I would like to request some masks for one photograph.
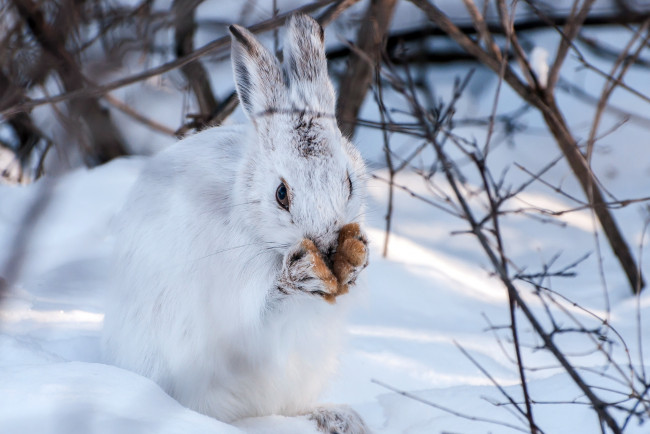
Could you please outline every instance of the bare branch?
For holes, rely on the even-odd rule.
[[[560,70],[573,41],[580,31],[582,24],[586,18],[595,0],[585,0],[579,10],[577,10],[580,0],[575,0],[572,9],[571,14],[568,21],[560,34],[562,38],[556,54],[555,59],[550,69],[547,84],[547,89],[550,93],[553,91],[559,77]]]
[[[193,39],[196,26],[194,19],[196,7],[204,0],[174,0],[172,8],[175,16],[175,49],[177,58],[182,58],[194,51]],[[200,112],[200,116],[206,120],[216,111],[218,104],[214,96],[207,72],[199,61],[195,60],[180,67],[180,70],[184,75],[196,98]]]
[[[609,75],[613,77],[616,71],[619,67],[621,68],[616,78],[616,81],[608,80],[605,84],[598,103],[587,142],[587,146],[586,159],[590,164],[596,139],[596,135],[598,130],[603,112],[607,105],[609,98],[617,86],[617,84],[622,82],[623,77],[629,68],[639,56],[649,40],[647,36],[638,46],[634,53],[630,57],[629,54],[631,49],[642,33],[646,32],[650,24],[650,19],[645,21],[639,29],[634,34],[615,62]]]
[[[475,235],[495,272],[507,290],[509,296],[521,310],[536,333],[542,340],[546,349],[552,353],[555,358],[577,386],[582,391],[592,404],[600,419],[606,423],[615,434],[621,433],[621,429],[610,413],[607,404],[598,397],[570,362],[562,351],[555,343],[551,335],[547,332],[514,285],[507,271],[499,257],[499,252],[495,251],[475,216],[473,211],[459,187],[456,175],[452,168],[454,167],[449,158],[435,137],[414,91],[408,88],[408,100],[414,116],[418,119],[423,130],[428,139],[435,149],[436,155],[442,166],[446,180],[453,192],[456,200],[462,211],[464,218],[470,226],[471,233]]]
[[[502,61],[502,55],[498,45],[495,42],[483,16],[476,6],[473,0],[462,0],[471,17],[475,27],[480,37],[483,41],[488,51],[494,58],[500,62]]]
[[[347,70],[340,82],[339,97],[337,105],[337,117],[339,125],[343,134],[349,137],[353,136],[359,111],[373,78],[373,69],[381,57],[382,47],[385,42],[385,37],[388,31],[397,0],[371,0],[364,19],[359,29],[357,37],[357,45],[358,51],[363,52],[365,56],[360,55],[355,50],[350,57]]]
[[[552,92],[552,88],[547,87],[543,98],[520,80],[508,67],[502,68],[501,62],[482,49],[473,41],[459,30],[442,11],[426,0],[409,0],[425,12],[428,17],[445,31],[464,49],[499,75],[503,71],[503,78],[518,95],[523,99],[536,107],[542,114],[548,127],[557,143],[564,154],[572,170],[578,179],[586,196],[592,205],[605,234],[627,277],[633,292],[639,287],[644,287],[643,280],[638,280],[639,272],[630,250],[609,210],[601,204],[605,202],[595,176],[591,171],[587,162],[577,145],[556,102]],[[570,26],[570,30],[575,31],[574,27],[582,20],[581,16],[590,0],[586,0],[584,7]],[[562,44],[568,43],[563,39]],[[560,56],[558,60],[564,57]]]
[[[530,410],[531,401],[525,388],[525,403],[526,411],[522,410],[518,403],[513,399],[484,367],[473,357],[469,353],[466,349],[461,346],[458,342],[454,341],[454,344],[463,354],[467,358],[480,370],[509,402],[513,405],[516,410],[528,420],[531,434],[539,433],[543,432],[534,422],[532,418],[532,410]],[[523,364],[518,357],[518,366],[520,371],[523,371]],[[515,351],[519,354],[519,346],[518,342],[515,346],[517,350]],[[513,322],[512,327],[516,327]],[[521,378],[525,381],[525,376]],[[511,312],[515,312],[512,308]]]
[[[70,53],[65,48],[65,42],[59,35],[45,20],[43,13],[32,0],[14,0],[14,5],[36,39],[46,53],[57,60],[55,68],[67,92],[83,91],[84,77]],[[82,118],[88,129],[88,136],[89,146],[84,149],[90,165],[100,164],[127,153],[120,133],[110,120],[109,113],[100,106],[96,99],[87,96],[72,101],[71,105],[72,115]]]
[[[530,87],[537,88],[539,84],[535,75],[531,73],[532,69],[530,65],[523,49],[520,44],[514,27],[515,25],[514,18],[515,16],[514,9],[512,15],[508,11],[504,0],[497,0],[497,8],[503,29],[508,40],[512,44],[517,61]],[[513,9],[515,7],[513,3]]]
[[[162,133],[166,135],[175,136],[175,132],[171,129],[143,115],[125,103],[108,93],[106,93],[102,98],[114,107],[140,123],[154,130]]]
[[[344,11],[358,2],[360,0],[339,0],[322,13],[318,18],[318,22],[324,27],[328,25],[332,22],[336,20]]]
[[[94,85],[87,83],[88,87],[69,91],[52,97],[35,99],[15,105],[0,112],[0,116],[9,117],[17,113],[42,105],[55,103],[83,97],[98,97],[110,91],[136,83],[171,71],[209,54],[224,54],[230,47],[230,36],[225,36],[209,43],[185,56],[130,76],[102,85]],[[320,0],[297,8],[273,18],[261,22],[248,28],[252,33],[262,33],[283,25],[292,14],[297,12],[310,13],[334,2],[336,0]]]
[[[417,401],[429,406],[461,418],[473,421],[482,422],[503,426],[522,432],[527,433],[528,431],[518,426],[493,419],[478,417],[458,412],[450,408],[437,404],[411,393],[404,391],[398,389],[385,383],[375,379],[372,379],[371,381],[395,393]]]

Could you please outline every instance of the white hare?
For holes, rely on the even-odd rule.
[[[247,127],[218,127],[193,135],[157,155],[142,173],[118,221],[115,286],[108,303],[103,344],[108,361],[151,378],[185,406],[227,422],[246,417],[274,414],[310,416],[324,432],[363,433],[368,431],[360,417],[346,406],[317,407],[314,402],[335,367],[342,325],[341,304],[334,300],[354,285],[357,275],[367,264],[367,240],[358,226],[363,207],[365,167],[357,150],[341,135],[335,120],[335,93],[328,77],[322,27],[307,15],[294,15],[288,23],[282,64],[244,28],[231,25],[233,70],[240,101],[252,125]]]

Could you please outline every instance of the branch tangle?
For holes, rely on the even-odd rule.
[[[549,90],[538,87],[534,89],[522,82],[510,67],[506,66],[503,70],[503,78],[520,97],[535,107],[541,112],[550,131],[561,150],[579,182],[597,217],[614,253],[618,259],[626,275],[632,289],[636,293],[645,285],[630,250],[609,210],[598,185],[598,181],[591,170],[585,157],[580,150],[555,100],[554,94]],[[502,72],[502,64],[497,58],[484,50],[475,42],[466,35],[438,8],[425,0],[410,0],[425,12],[425,14],[471,55],[497,73]],[[573,22],[574,27],[580,24]]]
[[[108,111],[100,106],[97,100],[93,97],[83,96],[70,101],[71,114],[81,120],[87,129],[85,138],[87,145],[82,150],[85,155],[89,165],[97,165],[108,161],[118,156],[127,154],[126,148],[122,140],[120,133],[110,119]],[[14,0],[13,4],[43,50],[44,54],[50,57],[66,91],[71,92],[78,91],[84,88],[86,80],[79,67],[70,53],[65,49],[65,42],[58,32],[47,23],[43,13],[32,0]],[[59,7],[79,7],[78,2],[69,1],[68,4]]]

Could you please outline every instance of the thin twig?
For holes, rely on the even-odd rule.
[[[197,129],[201,129],[208,120],[209,116],[216,111],[218,104],[211,86],[207,71],[197,59],[180,67],[180,71],[184,76],[188,85],[192,90],[198,103],[198,107],[201,120],[196,119]],[[174,0],[173,4],[175,31],[174,37],[175,41],[175,51],[177,58],[181,58],[193,52],[194,50],[194,36],[196,25],[194,16],[196,9],[203,0]]]
[[[353,51],[349,59],[347,68],[344,75],[340,80],[339,91],[339,96],[337,104],[337,118],[339,126],[344,136],[353,137],[359,111],[374,77],[374,69],[381,58],[383,47],[397,1],[393,0],[370,0],[365,16],[358,30],[356,44],[357,50]],[[360,56],[359,51],[365,54]]]
[[[393,392],[432,407],[461,418],[478,422],[484,422],[507,427],[525,433],[528,431],[518,426],[493,419],[474,416],[462,413],[441,405],[437,404],[413,394],[396,388],[381,381],[375,379],[371,379],[372,382]]]
[[[455,197],[462,210],[464,217],[470,226],[472,232],[477,238],[483,250],[488,257],[496,273],[535,331],[544,343],[545,348],[549,350],[562,366],[567,373],[588,398],[601,419],[607,424],[614,433],[621,433],[620,428],[608,411],[607,404],[598,397],[582,378],[555,343],[525,301],[520,295],[480,226],[479,226],[472,210],[461,192],[448,157],[433,136],[417,99],[417,95],[411,90],[409,98],[414,115],[420,120],[423,129],[434,147],[438,159],[441,163],[448,183],[452,189]],[[420,0],[411,0],[416,3],[420,3]],[[425,5],[432,6],[423,0],[422,0]]]
[[[47,98],[34,99],[15,105],[0,112],[0,116],[9,117],[17,113],[22,112],[41,105],[50,104],[83,97],[98,97],[115,89],[127,86],[170,71],[176,69],[208,54],[224,54],[230,47],[230,36],[225,36],[209,43],[185,56],[130,76],[125,77],[103,85],[92,86],[66,92]],[[297,12],[310,13],[334,2],[336,0],[320,0],[297,8],[271,19],[263,21],[248,28],[252,33],[259,33],[271,30],[284,24],[288,17]]]
[[[524,99],[536,107],[542,114],[546,123],[556,142],[564,154],[590,203],[594,205],[594,210],[612,249],[620,263],[633,291],[638,287],[644,287],[644,281],[637,282],[639,273],[629,247],[609,210],[605,207],[598,205],[604,202],[603,195],[596,178],[580,150],[565,120],[549,87],[543,97],[520,80],[509,67],[504,67],[503,72],[504,81]],[[485,51],[474,41],[461,32],[459,28],[438,8],[427,0],[410,0],[426,14],[428,18],[439,26],[464,49],[496,73],[502,73],[502,63]],[[575,31],[575,23],[580,22],[585,11],[592,0],[586,0],[576,19],[570,27],[571,32]],[[572,38],[562,39],[561,44],[567,44]],[[565,57],[557,56],[556,61]]]
[[[387,257],[393,210],[394,184],[394,180],[396,172],[393,163],[390,145],[389,132],[387,129],[382,129],[383,145],[383,150],[386,164],[389,172],[388,187],[388,198],[387,209],[385,219],[385,234],[383,250],[382,254],[384,258]],[[379,111],[381,123],[385,123],[387,110],[384,104],[382,87],[380,77],[379,68],[375,66],[375,90],[374,95]]]
[[[568,53],[573,41],[578,34],[595,0],[584,0],[581,8],[577,10],[580,0],[574,0],[571,13],[568,21],[560,33],[561,41],[556,53],[555,59],[549,71],[546,89],[549,93],[553,91],[559,77],[560,70]]]
[[[105,93],[102,98],[112,105],[114,107],[140,123],[154,130],[170,136],[175,136],[175,131],[141,114],[131,107],[110,94],[111,93]]]
[[[526,395],[525,404],[526,410],[523,410],[487,370],[473,357],[458,342],[454,340],[453,343],[474,366],[481,371],[499,391],[514,407],[521,415],[525,417],[529,424],[531,434],[540,433],[544,432],[537,426],[532,418],[532,412],[529,412],[530,404],[531,401],[526,390]],[[523,370],[523,364],[518,358],[518,366]]]
[[[334,4],[324,11],[318,18],[318,22],[324,27],[328,25],[332,22],[336,20],[344,11],[358,2],[360,0],[339,0]]]
[[[642,33],[646,31],[650,25],[650,20],[646,20],[638,30],[634,34],[615,62],[609,75],[613,77],[617,69],[621,67],[615,81],[606,81],[599,100],[591,127],[587,143],[586,159],[590,164],[592,157],[597,133],[603,112],[611,95],[616,88],[618,83],[622,83],[622,79],[629,68],[640,55],[642,50],[644,49],[648,41],[647,37],[639,44],[632,56],[629,56],[629,52]]]

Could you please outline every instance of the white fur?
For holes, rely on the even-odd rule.
[[[313,239],[323,251],[334,246],[339,228],[348,223],[360,221],[365,169],[358,153],[340,133],[333,118],[335,97],[326,72],[304,81],[300,69],[290,74],[244,28],[234,28],[250,40],[245,45],[233,38],[233,55],[238,91],[245,85],[254,97],[244,108],[253,125],[248,127],[218,127],[193,135],[154,157],[139,179],[119,219],[114,290],[110,295],[104,329],[104,351],[110,362],[153,379],[182,404],[224,421],[271,414],[309,414],[329,374],[335,369],[342,324],[342,295],[333,306],[304,288],[280,290],[284,271],[304,236]],[[315,21],[300,15],[290,21],[284,55],[304,58],[303,48],[323,55],[313,60],[322,72],[325,58]],[[290,213],[277,205],[274,193],[283,178],[291,191]],[[313,137],[295,127],[307,118],[313,122]],[[320,145],[314,155],[305,156],[305,137]],[[347,175],[354,186],[350,197]],[[315,95],[307,105],[305,95]],[[261,113],[274,108],[275,113]]]

